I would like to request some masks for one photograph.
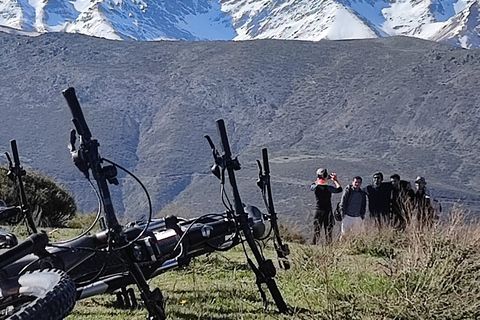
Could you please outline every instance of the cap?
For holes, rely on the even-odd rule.
[[[325,168],[319,168],[317,171],[317,176],[321,178],[326,178],[328,175],[327,169]]]
[[[421,182],[425,184],[426,184],[426,181],[424,177],[419,176],[415,179],[415,183]]]

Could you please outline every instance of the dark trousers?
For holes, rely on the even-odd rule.
[[[333,214],[331,210],[319,210],[317,209],[315,214],[314,221],[314,233],[313,244],[319,243],[322,226],[323,226],[325,234],[326,239],[326,243],[329,244],[332,242],[332,230],[334,225],[334,221]]]

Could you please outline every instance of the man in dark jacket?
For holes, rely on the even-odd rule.
[[[343,216],[341,230],[342,236],[350,230],[356,228],[363,228],[363,221],[365,217],[366,207],[366,196],[365,192],[361,188],[362,178],[358,176],[353,178],[352,184],[346,187],[342,195],[340,206]]]
[[[336,173],[334,173],[329,176],[327,170],[322,168],[317,170],[317,179],[311,186],[311,190],[315,192],[316,200],[316,208],[314,220],[314,233],[313,244],[317,244],[319,241],[322,225],[324,227],[326,239],[326,243],[329,244],[332,242],[332,231],[334,223],[334,219],[332,210],[331,197],[331,193],[338,193],[342,192],[342,188],[339,182],[338,182]],[[335,186],[328,185],[328,178],[331,179]]]
[[[373,183],[365,188],[364,191],[367,195],[368,199],[368,204],[370,215],[370,217],[374,219],[377,226],[380,227],[385,224],[388,224],[390,219],[391,200],[392,184],[389,182],[383,182],[383,174],[380,172],[378,172],[373,175]]]
[[[404,180],[401,180],[399,174],[395,174],[390,177],[392,186],[391,205],[392,225],[396,228],[403,231],[410,222],[410,217],[412,213],[413,209],[413,203],[414,193],[409,182]]]
[[[414,194],[414,206],[417,218],[418,223],[420,228],[426,227],[430,227],[433,225],[434,221],[438,219],[434,206],[434,200],[427,194],[426,187],[427,183],[424,177],[418,176],[415,181],[416,191]]]

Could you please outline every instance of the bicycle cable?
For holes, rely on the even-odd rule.
[[[268,239],[271,235],[273,228],[273,224],[272,226],[271,220],[272,214],[271,214],[269,206],[266,198],[265,193],[262,188],[262,197],[266,208],[269,215],[269,219],[270,223],[269,230],[266,235],[259,239],[260,240],[262,241]]]
[[[94,227],[97,222],[99,221],[101,214],[101,201],[100,196],[97,190],[94,186],[91,180],[88,178],[87,180],[94,191],[97,197],[98,203],[98,209],[95,220],[94,221],[86,231],[85,231],[81,234],[71,239],[50,243],[50,245],[54,246],[59,244],[63,244],[67,243],[72,242],[81,238],[88,234]]]
[[[184,238],[187,234],[188,232],[193,226],[196,223],[201,219],[210,216],[219,216],[224,217],[223,214],[206,214],[194,219],[189,225],[180,238],[177,242],[173,250],[172,249],[172,253],[176,251],[182,242]]]
[[[128,174],[136,180],[140,185],[143,189],[147,197],[149,206],[149,216],[148,220],[143,229],[136,238],[124,245],[120,247],[112,249],[110,245],[110,241],[108,241],[109,244],[107,250],[101,249],[97,249],[85,247],[80,247],[74,248],[79,250],[100,252],[111,251],[115,251],[122,250],[126,248],[131,245],[143,236],[150,224],[152,218],[153,212],[151,201],[148,191],[144,185],[135,175],[125,168],[112,161],[105,158],[100,159],[109,163],[119,168]],[[74,238],[74,239],[63,242],[57,243],[52,243],[54,247],[66,248],[58,244],[67,243],[76,240],[82,237],[93,228],[94,224],[99,220],[101,213],[101,199],[98,190],[94,186],[90,179],[87,179],[90,184],[95,192],[96,195],[99,202],[99,211],[95,220],[95,221],[88,230],[81,235]]]
[[[228,211],[233,211],[233,207],[227,194],[225,191],[225,167],[222,171],[221,186],[221,196],[222,202],[225,207]]]
[[[153,214],[153,210],[150,196],[149,195],[148,191],[145,186],[140,180],[138,177],[137,177],[131,172],[125,168],[112,161],[102,157],[101,161],[105,161],[119,168],[125,172],[137,181],[144,191],[148,201],[149,207],[149,216],[144,228],[143,229],[136,238],[126,244],[122,246],[117,248],[113,248],[114,251],[122,250],[128,247],[141,238],[147,230],[150,225],[152,218]]]

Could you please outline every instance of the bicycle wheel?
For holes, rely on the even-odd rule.
[[[73,308],[76,301],[76,290],[74,282],[70,279],[66,273],[60,270],[52,269],[31,271],[23,275],[5,279],[0,279],[1,290],[0,295],[0,319],[25,320],[57,320],[62,319],[68,315]]]

